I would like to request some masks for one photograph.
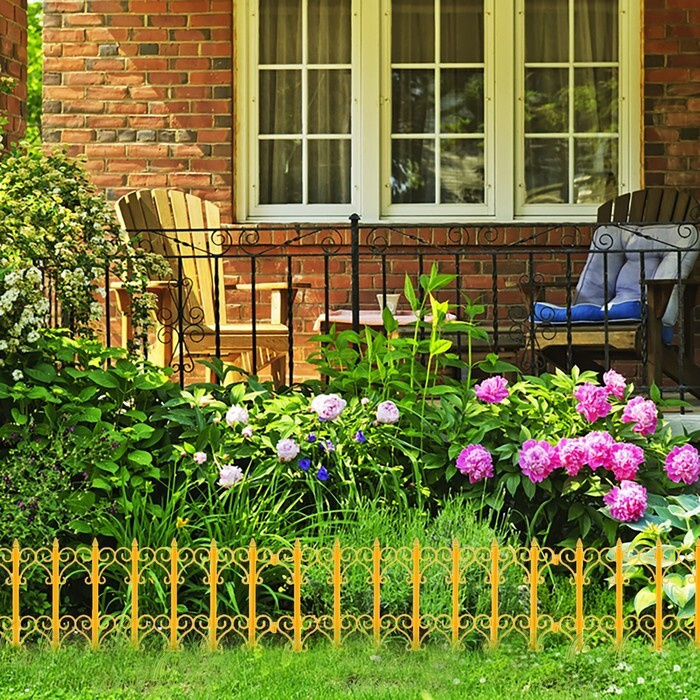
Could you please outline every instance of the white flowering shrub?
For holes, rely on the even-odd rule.
[[[82,335],[91,334],[91,324],[101,317],[105,302],[105,283],[107,274],[115,274],[123,280],[132,295],[134,320],[137,327],[147,325],[153,300],[145,291],[150,272],[159,273],[163,264],[159,257],[133,247],[120,230],[111,207],[94,189],[80,164],[59,151],[44,153],[39,146],[24,143],[0,159],[0,335],[8,344],[3,353],[20,350],[32,342],[35,332],[46,325],[46,315],[49,305],[41,299],[49,290],[54,294],[61,324]]]

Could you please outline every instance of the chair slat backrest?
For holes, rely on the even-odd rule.
[[[191,282],[191,289],[184,290],[186,307],[191,314],[203,315],[203,322],[209,326],[216,323],[214,282],[219,281],[219,323],[227,323],[223,272],[222,247],[215,233],[220,227],[220,213],[217,206],[198,197],[177,190],[155,189],[129,193],[117,202],[117,210],[120,221],[125,230],[142,232],[142,240],[147,243],[149,249],[167,258],[176,280],[181,273],[183,278]]]
[[[599,207],[597,214],[597,223],[666,223],[687,221],[690,215],[693,202],[692,198],[686,193],[670,188],[649,188],[624,194],[606,202]]]

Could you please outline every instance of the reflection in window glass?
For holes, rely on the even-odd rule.
[[[484,164],[483,139],[443,139],[441,142],[440,171],[441,201],[447,203],[483,203],[485,194],[484,183]]]
[[[568,143],[567,139],[551,138],[529,138],[525,142],[526,204],[540,204],[561,203],[569,201],[568,188]]]
[[[433,140],[423,139],[393,139],[392,144],[392,174],[391,181],[392,201],[399,203],[425,203],[435,201],[435,145]]]

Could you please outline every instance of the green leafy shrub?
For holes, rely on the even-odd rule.
[[[36,302],[39,295],[54,294],[63,325],[85,335],[91,335],[91,323],[101,316],[105,301],[105,280],[110,271],[121,278],[132,295],[132,309],[137,328],[148,324],[153,301],[146,288],[149,272],[160,270],[163,264],[159,257],[136,248],[121,234],[112,210],[102,195],[97,193],[79,163],[57,150],[47,154],[38,146],[24,143],[0,160],[0,337],[0,351],[4,355],[26,351],[36,339],[36,330],[46,326],[48,305]]]

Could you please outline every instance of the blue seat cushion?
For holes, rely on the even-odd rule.
[[[609,304],[607,316],[609,321],[622,322],[637,322],[641,320],[641,303],[638,299]],[[580,303],[571,305],[570,314],[570,320],[572,324],[589,323],[597,323],[604,322],[606,316],[603,306],[591,303]],[[534,319],[536,323],[564,324],[568,323],[567,314],[567,308],[563,306],[558,306],[544,302],[536,302],[534,309]]]

